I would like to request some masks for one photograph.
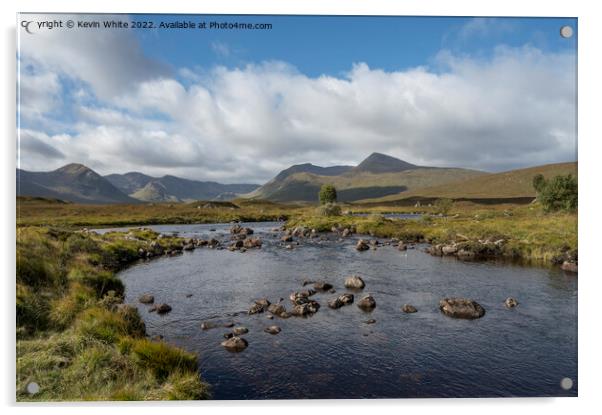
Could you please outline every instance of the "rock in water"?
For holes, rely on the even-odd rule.
[[[511,297],[508,297],[505,301],[504,303],[507,308],[513,308],[517,306],[519,304],[517,300]]]
[[[408,304],[404,304],[402,308],[402,311],[405,313],[416,313],[417,311],[417,309],[412,305]]]
[[[208,321],[202,322],[200,327],[201,327],[202,330],[207,330],[218,327],[217,326],[217,324],[213,322]]]
[[[354,275],[355,276],[350,276],[346,279],[344,284],[346,288],[357,289],[362,289],[366,286],[362,278]]]
[[[250,315],[264,312],[269,307],[270,303],[266,298],[262,299],[256,300],[249,310],[248,313]]]
[[[361,239],[357,242],[356,246],[356,250],[360,251],[364,251],[370,249],[369,245],[368,244],[365,240]]]
[[[249,331],[246,327],[240,326],[238,327],[233,328],[233,332],[235,336],[239,336],[239,335],[248,333]]]
[[[167,304],[163,303],[156,307],[156,312],[159,314],[165,314],[171,311],[172,309],[172,307]]]
[[[148,294],[144,294],[139,297],[139,302],[145,304],[150,304],[154,303],[154,296],[150,294],[146,293]]]
[[[274,326],[270,326],[264,329],[265,332],[273,335],[277,334],[281,331],[280,327],[273,325]]]
[[[376,302],[374,298],[370,295],[364,297],[357,303],[358,307],[365,311],[372,311],[376,306]]]
[[[268,311],[273,314],[279,316],[286,312],[286,310],[284,306],[280,304],[272,304],[268,307]]]
[[[440,301],[439,306],[440,310],[446,315],[454,318],[469,319],[476,319],[482,317],[485,313],[485,309],[479,304],[471,299],[457,298],[446,298]]]
[[[564,261],[561,266],[561,269],[565,271],[570,272],[577,273],[578,271],[578,265],[576,262],[568,261]]]
[[[247,348],[248,344],[248,342],[243,338],[236,336],[234,336],[222,342],[221,345],[229,351],[234,352],[239,352]]]
[[[408,249],[406,244],[402,243],[404,242],[399,242],[397,247],[399,251],[406,251]]]
[[[326,282],[323,281],[319,281],[314,283],[314,289],[318,291],[327,291],[333,288],[334,287],[330,284]]]

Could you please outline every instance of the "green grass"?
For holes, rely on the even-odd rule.
[[[158,234],[148,230],[133,230],[130,234],[112,233],[103,236],[58,228],[36,227],[18,227],[17,235],[17,401],[145,400],[166,399],[204,399],[209,397],[209,387],[200,379],[196,356],[163,342],[154,342],[145,338],[145,327],[135,307],[122,304],[124,286],[114,273],[136,259],[138,249],[157,239]],[[161,238],[159,243],[167,247],[183,243],[177,237]],[[40,387],[40,393],[30,395],[27,391],[27,384],[35,381]]]

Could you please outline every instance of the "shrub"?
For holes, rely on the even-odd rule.
[[[577,209],[578,201],[578,185],[577,178],[569,174],[565,176],[561,175],[557,176],[550,180],[546,180],[537,176],[533,179],[533,184],[537,192],[537,198],[546,212],[561,211],[559,210],[569,211],[573,211]]]
[[[443,199],[438,199],[434,202],[433,207],[433,213],[438,214],[447,215],[453,206],[453,200],[446,198],[441,198]]]
[[[319,192],[319,198],[320,204],[331,204],[336,202],[337,200],[337,195],[336,188],[332,185],[328,185],[328,184],[322,186]]]
[[[328,203],[322,205],[317,208],[317,211],[318,215],[323,216],[340,216],[341,214],[341,207],[333,203]]]

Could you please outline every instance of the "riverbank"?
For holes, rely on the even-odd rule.
[[[525,206],[484,207],[461,207],[453,209],[444,216],[429,214],[417,220],[399,220],[386,218],[376,213],[365,217],[348,215],[334,216],[318,216],[313,210],[289,219],[286,226],[290,229],[300,226],[321,232],[347,228],[355,228],[356,232],[383,238],[396,238],[406,242],[426,242],[436,246],[454,246],[457,252],[461,250],[472,253],[475,258],[504,258],[556,264],[561,264],[566,261],[577,262],[577,214],[560,212],[556,213],[545,213],[537,203]]]
[[[17,401],[41,401],[206,399],[210,396],[209,386],[199,378],[197,356],[161,341],[147,338],[145,326],[136,309],[123,303],[124,285],[114,274],[139,259],[141,250],[159,253],[182,250],[182,238],[172,237],[159,237],[158,233],[146,230],[100,235],[93,233],[44,227],[18,227],[17,232],[17,296],[16,301],[17,333]],[[37,394],[30,392],[39,387]]]

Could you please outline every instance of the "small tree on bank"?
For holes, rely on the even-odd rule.
[[[550,180],[545,180],[542,175],[536,175],[533,180],[533,185],[537,194],[537,199],[542,205],[546,212],[550,212],[562,210],[569,211],[573,211],[577,209],[578,201],[578,185],[577,178],[570,174],[566,175],[559,175]]]
[[[336,188],[332,185],[327,184],[322,186],[319,192],[319,200],[321,205],[332,203],[336,203],[337,199],[337,195]]]

